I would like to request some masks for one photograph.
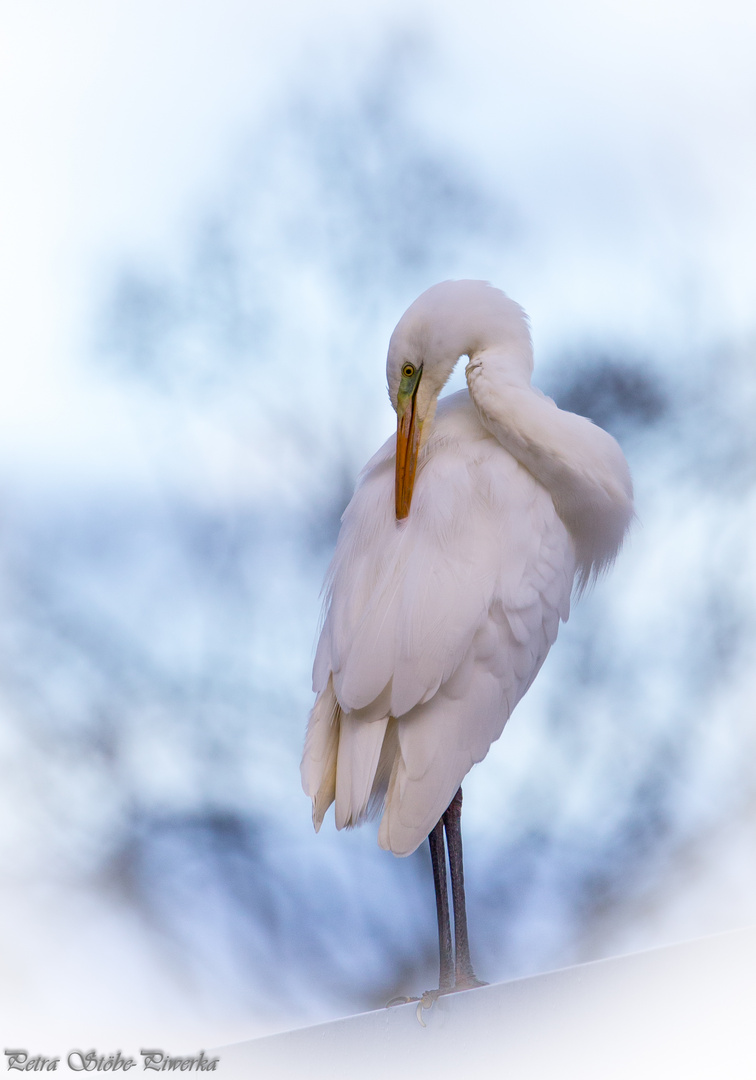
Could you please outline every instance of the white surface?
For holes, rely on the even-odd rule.
[[[705,1080],[756,1077],[756,927],[444,997],[423,1014],[427,1028],[419,1025],[414,1003],[222,1048],[217,1074],[226,1078],[264,1077],[268,1080],[296,1077],[362,1080],[391,1076],[426,1078],[500,1076],[518,1080],[533,1078],[632,1080]]]

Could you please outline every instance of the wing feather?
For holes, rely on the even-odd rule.
[[[575,547],[547,492],[480,424],[466,395],[454,395],[449,406],[440,405],[434,431],[419,463],[411,514],[400,524],[394,517],[394,439],[390,440],[365,468],[346,513],[327,581],[326,615],[314,665],[314,684],[323,696],[331,692],[338,707],[331,729],[319,718],[304,752],[323,761],[318,813],[326,796],[336,799],[336,826],[350,825],[365,817],[387,789],[379,842],[397,854],[410,854],[433,828],[472,765],[483,758],[544,661],[561,621],[567,619],[575,566]],[[335,760],[335,780],[328,772]]]
[[[337,763],[341,709],[336,698],[330,678],[326,687],[318,696],[309,718],[301,769],[302,789],[313,799],[313,821],[316,831],[319,831],[325,813],[335,798]]]

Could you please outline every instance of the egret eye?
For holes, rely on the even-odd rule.
[[[406,378],[411,378],[415,373],[415,368],[412,364],[408,363],[402,367],[402,375]]]

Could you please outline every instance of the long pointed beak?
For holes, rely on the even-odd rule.
[[[395,505],[397,521],[406,519],[409,513],[412,498],[422,426],[422,421],[416,417],[416,392],[411,395],[398,415],[396,453]]]

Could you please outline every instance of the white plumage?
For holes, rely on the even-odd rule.
[[[345,515],[327,580],[326,614],[314,664],[313,685],[318,695],[309,722],[302,767],[303,790],[312,797],[316,830],[333,800],[337,827],[355,825],[385,805],[378,842],[399,856],[413,852],[440,819],[472,765],[482,759],[536,675],[568,614],[574,582],[580,588],[614,559],[633,515],[630,473],[616,441],[588,420],[563,411],[530,385],[532,347],[525,313],[502,293],[483,282],[461,281],[434,285],[407,310],[391,338],[387,368],[390,397],[401,415],[405,404],[403,377],[417,368],[412,404],[416,411],[419,452],[408,517],[397,521],[395,480],[397,440],[392,437],[365,466]],[[435,403],[459,356],[467,355],[468,389]]]

